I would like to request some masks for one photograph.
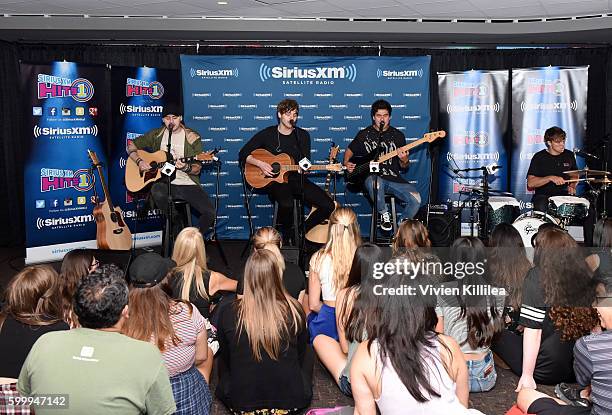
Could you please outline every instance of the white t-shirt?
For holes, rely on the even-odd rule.
[[[184,157],[185,131],[182,127],[179,131],[173,131],[171,143],[171,153],[175,159]],[[177,168],[175,179],[170,183],[174,185],[195,185],[194,181],[190,178],[188,174],[178,169]],[[166,128],[163,133],[163,137],[161,142],[160,149],[166,152],[168,141],[168,131]]]

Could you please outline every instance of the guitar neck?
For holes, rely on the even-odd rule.
[[[102,166],[99,165],[95,168],[97,168],[100,179],[102,186],[104,195],[107,202],[111,211],[111,213],[114,209],[110,195],[104,175],[103,171]]]
[[[332,165],[311,165],[311,167],[307,169],[310,171],[313,171],[330,170]],[[300,166],[298,165],[284,165],[280,168],[284,171],[296,171],[300,170]]]
[[[421,139],[414,141],[395,150],[385,154],[379,157],[377,161],[382,163],[396,156],[397,156],[400,151],[408,151],[415,147],[416,147],[428,141],[428,139],[426,138],[421,138]]]

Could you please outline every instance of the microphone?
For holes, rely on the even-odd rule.
[[[385,121],[383,120],[381,120],[379,124],[379,131],[382,132],[384,128],[385,124]]]
[[[169,123],[167,127],[170,133],[171,132],[173,131],[175,127],[174,123],[170,123],[170,125]]]
[[[576,154],[578,154],[584,157],[584,156],[589,157],[593,159],[599,160],[599,157],[582,150],[579,148],[574,148],[573,151]]]
[[[494,171],[499,169],[503,167],[504,166],[501,166],[492,164],[488,166],[486,166],[486,169],[488,174],[493,174]]]
[[[296,122],[296,120],[294,119],[290,119],[289,122],[292,126],[295,126]]]

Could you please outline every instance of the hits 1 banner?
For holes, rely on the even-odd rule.
[[[108,73],[106,67],[83,65],[70,62],[54,62],[42,65],[21,63],[21,86],[28,104],[27,115],[30,134],[23,141],[30,147],[24,171],[26,234],[26,263],[44,262],[61,259],[67,251],[77,248],[96,248],[96,229],[90,200],[96,185],[98,194],[103,195],[96,173],[92,173],[87,150],[94,150],[103,164],[106,160],[100,138],[106,135],[106,121],[104,104],[107,100],[106,82]]]

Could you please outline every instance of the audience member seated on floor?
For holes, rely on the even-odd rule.
[[[263,249],[269,249],[277,256],[278,262],[281,267],[283,285],[290,295],[297,300],[301,304],[307,303],[308,298],[305,292],[306,279],[303,270],[296,264],[285,261],[280,250],[282,246],[282,237],[278,231],[272,227],[262,227],[256,231],[252,239],[254,250]],[[243,278],[239,278],[237,293],[243,294]]]
[[[360,343],[351,368],[351,383],[355,404],[355,415],[376,415],[376,405],[382,415],[400,414],[456,415],[481,413],[473,409],[467,409],[469,392],[467,367],[462,353],[456,341],[448,336],[436,333],[435,329],[437,318],[434,307],[435,297],[420,295],[375,295],[376,303],[368,315],[365,327],[370,340]],[[419,284],[429,284],[432,277],[421,272],[415,274],[394,272],[381,276],[377,290],[382,293],[390,289],[412,289],[419,291]]]
[[[205,415],[209,413],[212,400],[211,394],[205,377],[210,375],[211,363],[206,364],[209,357],[205,320],[196,307],[186,301],[172,299],[167,277],[176,264],[171,260],[156,253],[144,253],[135,258],[129,268],[129,278],[130,284],[129,299],[130,309],[129,318],[123,326],[122,332],[130,337],[155,344],[162,353],[164,363],[168,371],[178,414],[200,414]]]
[[[204,318],[209,319],[213,307],[221,298],[223,291],[236,292],[237,281],[229,278],[219,272],[209,270],[207,266],[207,257],[203,237],[198,228],[192,227],[186,227],[179,233],[174,244],[172,259],[177,265],[169,278],[174,298],[180,299],[191,302]]]
[[[69,323],[72,328],[78,327],[78,322],[73,311],[73,298],[77,285],[81,278],[96,270],[100,263],[94,256],[93,251],[86,249],[75,249],[66,253],[62,261],[59,278],[61,285],[61,293],[63,300],[63,317],[65,321]]]
[[[409,219],[402,221],[393,240],[392,247],[393,256],[399,256],[407,250],[412,250],[420,248],[427,249],[431,247],[431,242],[429,238],[429,234],[427,229],[420,221],[413,219]]]
[[[589,333],[597,323],[590,308],[595,296],[595,289],[583,253],[579,250],[576,242],[567,232],[553,227],[539,231],[535,240],[534,266],[525,278],[522,291],[522,302],[519,322],[524,328],[522,339],[507,336],[498,346],[507,350],[503,358],[514,373],[520,376],[516,391],[526,388],[536,389],[536,383],[551,384],[562,382],[573,382],[574,376],[572,366],[574,341],[581,336]]]
[[[339,291],[336,298],[337,307],[336,320],[339,338],[339,342],[323,334],[316,336],[313,345],[319,359],[332,375],[342,392],[348,396],[352,396],[350,381],[350,369],[353,356],[360,342],[366,340],[363,328],[366,314],[373,302],[373,287],[376,280],[371,276],[376,263],[386,263],[384,253],[376,244],[364,243],[355,252],[346,287]]]
[[[5,291],[5,303],[0,315],[0,377],[13,379],[4,383],[15,383],[24,362],[30,350],[39,337],[48,332],[64,330],[68,330],[69,326],[62,319],[60,284],[57,273],[52,267],[44,265],[38,265],[25,268],[11,279]]]
[[[360,232],[356,214],[349,208],[342,207],[337,209],[330,215],[328,239],[325,245],[311,257],[309,268],[308,290],[310,314],[308,316],[308,326],[311,344],[317,335],[324,334],[338,341],[335,313],[336,296],[338,291],[345,287],[355,251],[361,243]]]
[[[262,414],[283,414],[296,413],[309,406],[312,396],[312,374],[314,359],[312,351],[308,351],[308,334],[305,323],[305,317],[301,306],[283,287],[277,259],[271,251],[264,249],[253,252],[246,262],[244,281],[244,294],[231,305],[222,309],[218,334],[221,347],[218,361],[219,380],[215,395],[235,414],[253,413]]]
[[[532,389],[521,389],[518,398],[518,404],[521,409],[531,414],[544,415],[550,414],[585,415],[591,414],[600,415],[612,413],[612,397],[609,393],[612,389],[612,331],[612,289],[608,286],[605,292],[596,298],[594,305],[599,316],[601,327],[607,329],[602,332],[585,336],[577,340],[574,349],[574,370],[578,384],[586,390],[590,389],[590,394],[588,398],[592,403],[592,407],[563,406],[565,403],[549,397]]]
[[[445,284],[446,288],[455,289],[461,294],[448,296],[439,296],[436,311],[438,318],[436,331],[450,336],[458,342],[467,364],[469,379],[469,392],[483,392],[491,390],[495,385],[497,376],[492,352],[490,348],[494,335],[502,330],[502,316],[505,297],[466,291],[463,288],[476,287],[490,287],[490,282],[486,274],[486,259],[485,248],[481,240],[475,237],[462,237],[455,240],[451,246],[450,255],[451,263],[455,264],[455,281]],[[472,264],[473,271],[462,271],[458,265]],[[469,270],[467,265],[464,270]]]
[[[18,389],[22,395],[41,395],[58,394],[68,396],[69,412],[75,414],[101,415],[106,414],[172,414],[176,410],[168,375],[159,350],[150,343],[135,340],[119,333],[128,317],[128,291],[123,272],[113,264],[105,264],[79,281],[74,297],[74,311],[78,318],[81,327],[71,330],[48,333],[39,338],[30,351],[19,376]],[[58,413],[57,407],[40,407],[35,409],[37,415],[54,414]]]
[[[612,218],[605,219],[601,219],[595,224],[593,235],[593,244],[595,248],[595,253],[586,258],[590,269],[593,271],[593,278],[597,283],[601,283],[604,287],[599,287],[604,290],[606,286],[612,286]]]
[[[503,316],[504,328],[494,339],[491,349],[504,360],[507,353],[514,354],[515,350],[508,350],[502,346],[522,342],[523,327],[519,324],[520,310],[522,299],[522,288],[524,279],[532,265],[527,257],[522,238],[517,229],[510,224],[502,223],[494,228],[489,239],[489,246],[487,258],[487,270],[488,276],[493,286],[504,288],[506,292],[505,306]]]

